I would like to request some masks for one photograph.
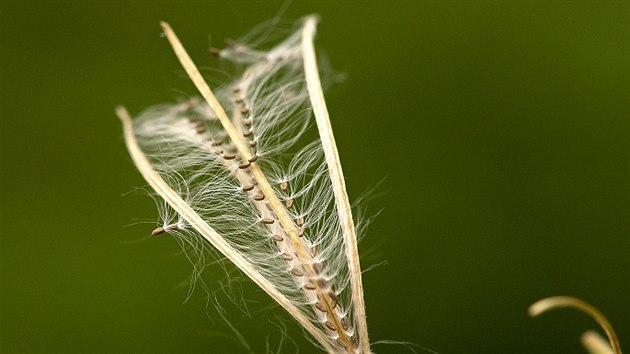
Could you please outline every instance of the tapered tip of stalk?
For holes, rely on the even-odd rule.
[[[319,23],[321,20],[321,18],[319,14],[310,14],[306,16],[306,19],[312,21],[316,21],[314,22]]]
[[[160,21],[160,25],[162,29],[162,30],[166,31],[170,29],[170,24],[169,26],[168,22],[164,21]]]
[[[581,310],[587,313],[592,314],[589,310],[583,310],[590,305],[586,304],[581,300],[568,296],[555,296],[542,299],[538,301],[531,305],[528,309],[528,314],[532,317],[536,317],[544,313],[554,309],[570,307],[576,308]]]
[[[131,121],[130,115],[129,114],[125,107],[121,105],[117,105],[115,109],[116,114],[120,120],[124,123],[127,123]]]
[[[317,14],[311,14],[304,17],[303,20],[305,24],[313,24],[311,25],[316,26],[320,23],[321,19],[319,15]]]
[[[589,353],[594,354],[614,354],[613,350],[610,345],[603,337],[593,330],[589,330],[582,334],[581,339],[582,345],[586,348]]]
[[[538,301],[528,307],[528,315],[531,317],[536,317],[552,308],[554,303],[549,301],[549,297]]]

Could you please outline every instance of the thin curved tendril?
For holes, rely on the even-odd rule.
[[[587,314],[596,320],[603,329],[607,336],[614,354],[621,354],[620,345],[615,332],[611,324],[606,318],[598,309],[582,300],[568,296],[556,296],[554,297],[549,297],[538,301],[530,306],[528,310],[530,316],[534,317],[554,309],[565,308],[575,308]]]

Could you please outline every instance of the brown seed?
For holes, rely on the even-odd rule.
[[[293,256],[292,256],[286,252],[281,254],[281,257],[286,260],[289,261],[293,260]]]
[[[276,234],[271,237],[275,240],[275,241],[280,242],[284,240],[285,239],[281,236]]]
[[[257,141],[253,140],[249,142],[249,144],[251,147],[255,147],[257,145]]]
[[[336,327],[334,326],[332,322],[328,321],[326,321],[325,324],[325,326],[329,329],[333,331],[336,331]]]
[[[257,155],[253,155],[253,157],[252,157],[247,161],[251,162],[255,162],[258,158],[258,157]]]
[[[349,338],[353,346],[353,347],[357,347],[359,343],[358,344],[358,340],[356,336],[350,336],[350,338]]]
[[[281,190],[283,191],[287,190],[288,186],[288,184],[285,180],[285,182],[281,182],[280,185]]]
[[[325,289],[329,287],[329,286],[328,282],[324,279],[323,278],[319,278],[317,281],[318,286],[323,289]]]
[[[273,224],[274,222],[274,220],[269,218],[263,218],[262,221],[264,224],[269,225]]]
[[[155,228],[151,233],[152,236],[156,236],[164,233],[165,231],[163,227],[157,227],[159,228]]]
[[[286,207],[290,209],[293,205],[294,203],[293,199],[290,199],[286,201]]]
[[[253,131],[251,130],[249,130],[243,133],[244,138],[245,137],[249,137],[253,135]]]
[[[253,190],[254,188],[254,186],[250,184],[251,185],[246,185],[242,187],[243,191],[247,192]]]
[[[316,246],[312,246],[310,249],[311,256],[314,257],[315,257],[317,253],[317,249]]]
[[[238,166],[240,170],[241,169],[245,169],[249,167],[250,167],[251,163],[250,162],[247,162],[243,163]]]
[[[262,194],[255,194],[257,195],[253,195],[255,196],[253,197],[255,201],[261,201],[265,199],[265,196]]]
[[[227,160],[231,160],[235,158],[237,156],[233,154],[223,154],[223,158]]]
[[[196,127],[196,131],[199,135],[200,134],[206,131],[206,129],[205,125],[201,125]]]
[[[248,119],[244,119],[243,124],[244,122],[244,125],[250,126],[252,123],[252,119],[250,118],[246,118]]]
[[[339,337],[338,339],[337,337],[336,343],[340,346],[344,348],[346,350],[347,350],[347,346],[345,342],[343,341],[341,337]]]
[[[159,227],[153,230],[151,234],[154,236],[156,236],[166,232],[177,230],[179,227],[177,223],[173,223],[175,224],[168,225],[164,227]]]
[[[341,320],[341,324],[344,330],[347,331],[349,328],[349,322],[347,318],[348,317],[342,317]]]
[[[301,270],[297,268],[293,268],[291,271],[291,273],[295,276],[299,277],[304,275],[304,272]]]
[[[240,104],[244,102],[244,99],[241,97],[237,97],[235,100],[236,103]]]
[[[303,237],[304,235],[304,229],[305,228],[299,227],[297,231],[298,231],[298,237]]]
[[[317,302],[313,305],[320,311],[323,312],[327,312],[326,308],[321,302]]]
[[[304,285],[304,288],[308,290],[315,290],[316,288],[316,286],[312,283],[309,282]]]
[[[209,54],[213,56],[218,57],[220,56],[221,50],[217,48],[213,47],[210,47],[208,50]]]
[[[273,208],[271,204],[270,203],[266,203],[266,206],[268,210],[273,212]]]
[[[337,306],[338,300],[337,296],[333,292],[329,292],[328,295],[330,298],[330,304],[333,309]]]
[[[240,86],[239,88],[238,86],[234,88],[233,91],[236,95],[237,94],[241,91]]]
[[[213,145],[211,146],[221,146],[224,142],[225,141],[218,139],[220,140],[213,140],[211,144]]]
[[[240,113],[244,115],[249,113],[251,111],[247,108],[242,108],[240,111]]]
[[[313,269],[317,275],[322,273],[322,264],[318,262],[312,264]]]
[[[301,227],[304,225],[304,221],[303,217],[298,217],[298,219],[296,221],[297,225]]]

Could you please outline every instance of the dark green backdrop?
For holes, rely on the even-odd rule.
[[[542,297],[560,294],[576,295],[598,306],[616,326],[627,352],[630,348],[629,130],[630,7],[628,1],[381,1],[293,1],[283,17],[294,19],[314,11],[322,17],[317,43],[336,69],[347,74],[347,80],[329,91],[329,105],[351,196],[355,198],[385,177],[369,207],[372,213],[382,210],[361,246],[364,267],[388,261],[364,275],[369,324],[372,340],[403,340],[444,353],[580,353],[579,334],[597,325],[581,313],[565,310],[534,319],[526,317],[526,306]],[[217,67],[217,61],[206,54],[208,43],[243,34],[252,26],[275,16],[282,2],[218,1],[3,2],[0,6],[0,130],[1,136],[0,353],[63,352],[239,353],[244,351],[233,340],[201,290],[186,303],[186,281],[192,269],[171,237],[147,238],[157,219],[153,200],[133,188],[145,186],[127,155],[113,107],[122,102],[134,113],[147,106],[195,92],[159,31],[158,20],[169,20],[194,58],[203,68]],[[227,315],[258,352],[263,352],[266,337],[275,346],[283,316],[277,308],[264,308],[270,300],[247,282],[238,285],[255,310],[251,319],[225,300]],[[404,353],[404,347],[379,345],[373,348],[379,353]],[[305,354],[313,351],[295,332],[293,338]],[[296,351],[290,344],[284,352]]]

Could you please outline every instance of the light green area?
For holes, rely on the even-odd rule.
[[[406,340],[442,353],[580,353],[579,334],[597,325],[578,312],[564,311],[532,319],[526,317],[526,306],[542,297],[567,293],[597,305],[618,329],[622,347],[630,349],[630,270],[628,129],[630,76],[629,3],[625,1],[556,2],[542,1],[293,1],[284,17],[292,19],[317,11],[322,17],[317,43],[336,70],[347,73],[347,80],[330,90],[328,102],[351,197],[355,198],[387,176],[367,210],[373,214],[382,209],[361,245],[364,267],[388,261],[364,275],[369,328],[373,340]],[[153,201],[137,188],[145,185],[125,151],[114,105],[124,103],[134,113],[147,106],[195,92],[160,33],[158,21],[168,19],[212,84],[222,83],[221,64],[205,53],[210,39],[215,46],[276,15],[281,2],[219,1],[3,2],[0,6],[0,353],[64,352],[243,353],[200,287],[184,305],[191,267],[171,237],[148,238],[157,218]],[[232,292],[242,292],[252,313],[250,318],[219,294],[230,319],[257,352],[264,352],[266,338],[275,349],[283,321],[303,354],[313,351],[279,309],[268,307],[270,300],[244,279],[233,284]],[[374,346],[378,353],[405,353],[401,346]],[[222,270],[211,268],[208,276],[225,280]],[[296,352],[289,343],[283,352]]]

